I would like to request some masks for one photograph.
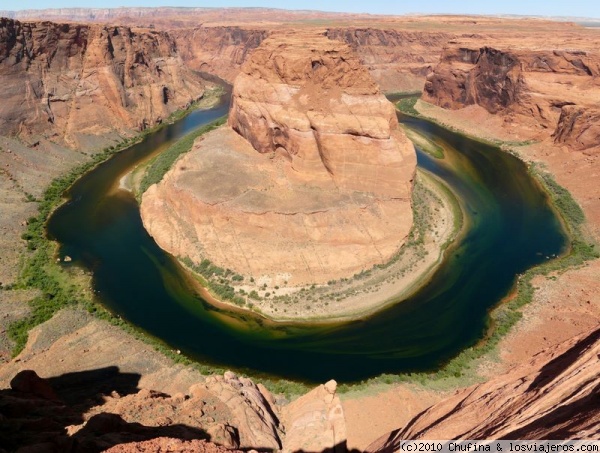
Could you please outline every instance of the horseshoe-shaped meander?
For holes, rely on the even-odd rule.
[[[115,313],[198,361],[240,370],[251,374],[290,378],[310,382],[321,382],[333,378],[341,382],[352,382],[381,374],[436,368],[463,349],[476,343],[485,333],[488,321],[488,311],[508,293],[519,273],[562,252],[567,242],[560,223],[550,206],[547,196],[528,173],[526,165],[508,153],[464,137],[424,120],[400,116],[400,121],[444,147],[445,159],[435,159],[418,150],[418,167],[440,176],[462,202],[469,228],[462,239],[448,250],[444,260],[427,285],[411,297],[365,319],[328,325],[305,325],[297,323],[271,323],[250,314],[226,313],[207,304],[193,290],[177,262],[158,247],[142,226],[137,202],[131,193],[115,189],[121,176],[158,148],[225,114],[229,106],[224,102],[211,110],[197,111],[149,136],[142,142],[116,155],[77,181],[66,195],[70,200],[55,212],[48,224],[49,236],[61,243],[61,254],[73,257],[72,265],[78,265],[93,271],[93,286],[102,303]]]

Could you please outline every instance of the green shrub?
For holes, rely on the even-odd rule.
[[[396,104],[397,107],[402,113],[413,116],[420,116],[420,114],[415,108],[415,103],[419,100],[419,96],[415,96],[413,97],[407,97],[399,100]]]

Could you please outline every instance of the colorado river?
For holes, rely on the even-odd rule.
[[[428,284],[412,297],[363,320],[328,325],[274,324],[251,315],[227,313],[210,306],[195,293],[177,262],[159,248],[143,228],[137,203],[132,194],[116,189],[122,176],[150,154],[188,132],[225,114],[228,106],[224,104],[207,111],[198,111],[148,137],[141,143],[116,155],[79,180],[66,195],[71,200],[55,212],[48,224],[49,235],[61,244],[61,254],[72,256],[73,263],[93,271],[93,286],[102,303],[112,311],[195,360],[256,374],[264,374],[320,383],[333,377],[341,382],[355,381],[385,373],[432,369],[438,367],[461,350],[474,344],[485,335],[489,310],[508,293],[519,273],[562,252],[566,245],[566,238],[546,196],[528,173],[525,165],[514,157],[495,148],[466,138],[423,120],[403,117],[401,122],[442,146],[446,157],[440,161],[418,150],[418,165],[442,178],[462,202],[469,228],[459,243],[452,247]]]

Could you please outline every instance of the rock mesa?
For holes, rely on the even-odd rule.
[[[412,225],[411,192],[417,158],[413,146],[399,129],[394,108],[379,91],[378,87],[347,45],[329,40],[324,35],[293,34],[274,35],[265,40],[244,65],[235,82],[228,127],[212,132],[196,142],[194,149],[178,161],[159,184],[144,193],[141,211],[145,226],[160,246],[175,255],[188,257],[197,263],[205,259],[245,275],[268,278],[277,285],[317,283],[348,276],[390,259],[400,248]]]
[[[414,169],[407,161],[411,153],[404,137],[397,129],[397,121],[393,105],[387,101],[370,75],[347,46],[328,40],[323,36],[299,38],[292,34],[275,37],[256,49],[235,81],[229,124],[260,153],[280,155],[289,161],[292,169],[302,178],[345,191],[360,191],[406,199],[410,196],[411,180]]]

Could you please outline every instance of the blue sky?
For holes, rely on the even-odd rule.
[[[275,7],[290,9],[309,9],[333,11],[362,12],[380,14],[431,13],[474,14],[515,14],[526,15],[600,17],[600,2],[593,0],[504,0],[500,1],[478,0],[414,0],[410,1],[400,0],[325,1],[313,0],[288,0],[287,2],[270,0],[225,0],[221,1],[191,0],[18,0],[0,0],[0,8],[9,10],[70,7],[100,7],[104,8],[126,6],[180,6],[243,7],[252,6]]]

